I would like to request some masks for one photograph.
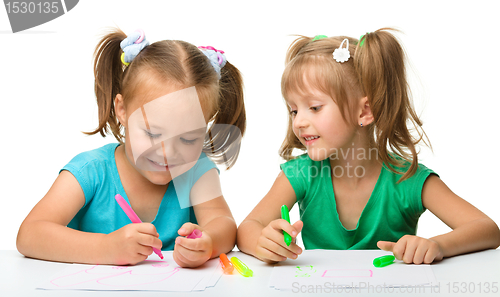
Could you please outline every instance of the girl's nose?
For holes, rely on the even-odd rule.
[[[293,121],[293,125],[295,129],[299,129],[306,128],[308,125],[309,124],[307,118],[303,116],[298,113],[297,114]]]
[[[161,142],[161,146],[158,146],[158,148],[156,152],[158,156],[163,156],[164,160],[168,163],[169,161],[174,160],[177,153],[177,149],[176,148],[174,139],[167,139],[169,140],[164,140]]]

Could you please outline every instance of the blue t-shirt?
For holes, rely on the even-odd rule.
[[[115,160],[115,150],[119,144],[112,143],[97,149],[81,153],[72,159],[62,170],[66,170],[72,173],[78,181],[85,195],[85,204],[67,226],[80,231],[107,234],[115,231],[131,222],[114,198],[116,194],[120,194],[130,204],[120,179]],[[186,222],[198,223],[192,207],[181,208],[179,201],[189,201],[189,191],[198,179],[209,170],[217,167],[203,152],[196,164],[189,170],[172,181],[169,185],[160,204],[156,217],[151,223],[155,226],[163,243],[162,250],[173,250],[178,229]]]

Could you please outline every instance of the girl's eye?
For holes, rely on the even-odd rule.
[[[298,110],[291,110],[290,112],[290,116],[294,117],[295,115],[296,117],[297,111]]]
[[[194,144],[198,138],[197,138],[190,140],[186,139],[181,137],[180,139],[182,143],[183,142],[185,144]]]
[[[314,106],[310,108],[314,111],[319,111],[322,107],[323,106]]]
[[[152,134],[150,131],[144,130],[148,137],[152,138],[153,139],[157,138],[161,136],[161,134]]]

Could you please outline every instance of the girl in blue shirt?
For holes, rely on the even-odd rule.
[[[99,109],[99,127],[88,134],[111,134],[120,142],[79,154],[64,167],[48,192],[32,210],[20,227],[17,240],[18,250],[26,256],[55,261],[97,264],[135,264],[147,258],[154,249],[173,250],[174,259],[181,267],[195,267],[235,247],[236,225],[229,208],[221,193],[218,172],[214,162],[223,163],[230,169],[238,155],[241,137],[245,129],[245,116],[242,81],[239,71],[227,61],[224,52],[211,47],[197,47],[184,41],[164,40],[149,44],[141,29],[128,36],[117,29],[105,36],[96,47],[94,64],[95,92]],[[133,225],[115,200],[116,193],[123,196],[143,223]],[[196,229],[203,231],[200,238],[185,238]]]

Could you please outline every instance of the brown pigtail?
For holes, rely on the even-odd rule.
[[[227,61],[226,64],[221,70],[221,77],[219,81],[219,95],[218,110],[217,110],[207,136],[210,138],[210,146],[204,151],[217,163],[225,163],[228,169],[234,165],[239,154],[241,139],[245,131],[246,125],[246,117],[243,92],[243,83],[241,75],[238,69]]]
[[[410,99],[410,92],[406,76],[405,62],[406,58],[404,50],[396,38],[388,31],[394,29],[384,28],[363,36],[363,46],[357,47],[354,59],[354,64],[363,93],[367,96],[370,107],[374,117],[374,122],[368,128],[374,137],[373,141],[378,149],[379,156],[384,163],[390,165],[389,169],[402,174],[396,167],[402,167],[402,163],[391,154],[394,153],[412,164],[400,179],[401,182],[413,175],[417,171],[418,163],[416,144],[424,138],[425,134],[421,128],[422,124],[412,106]],[[407,122],[411,122],[416,128],[419,138],[413,137],[407,126]]]
[[[88,135],[99,133],[104,137],[110,132],[114,135],[117,140],[122,143],[123,136],[121,133],[121,125],[115,116],[114,101],[116,95],[120,93],[121,84],[123,73],[123,65],[120,58],[122,51],[120,47],[120,42],[128,36],[119,29],[115,29],[114,31],[104,36],[97,46],[94,55],[95,94],[97,99],[99,118],[99,126],[93,131],[84,133]]]

